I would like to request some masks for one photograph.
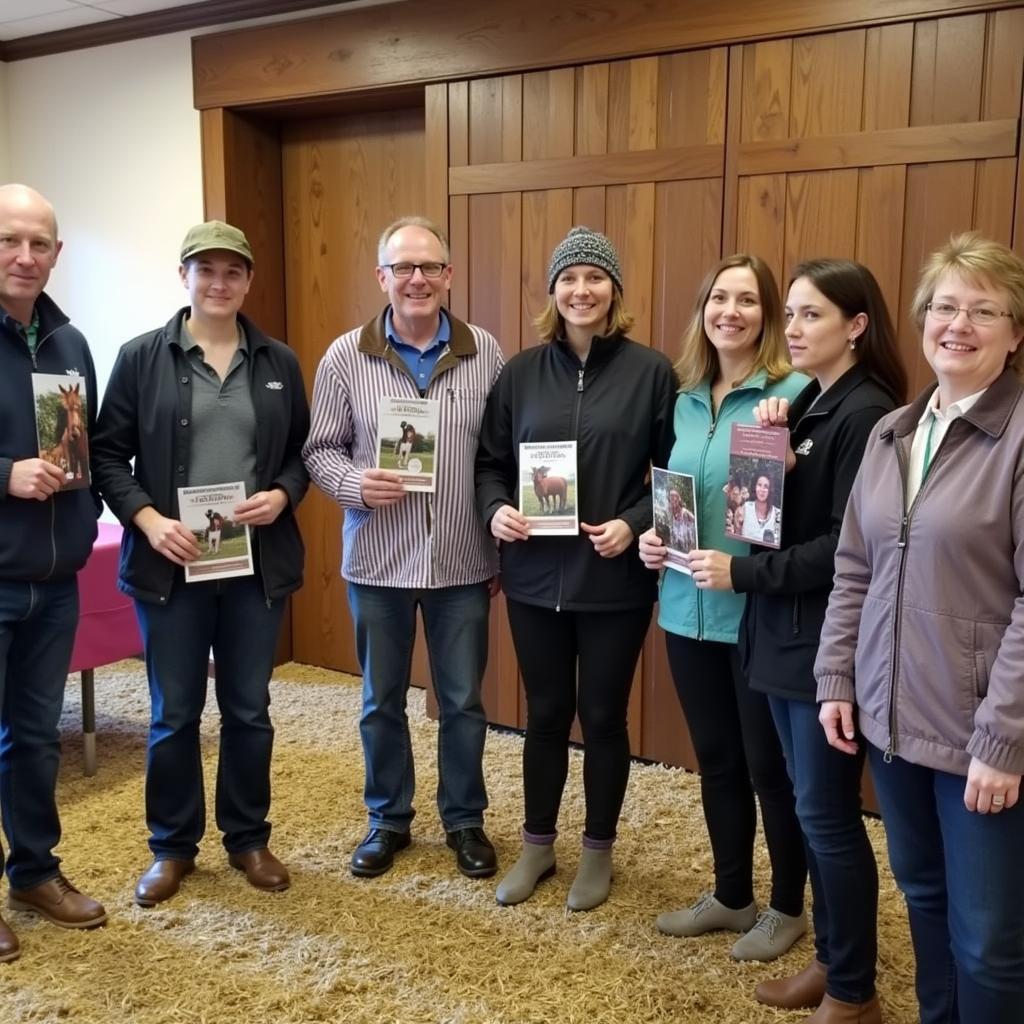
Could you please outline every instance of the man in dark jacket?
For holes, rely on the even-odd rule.
[[[61,927],[86,928],[103,924],[107,916],[102,905],[78,892],[63,876],[53,849],[61,838],[55,791],[59,762],[58,724],[78,616],[77,573],[89,556],[97,531],[98,499],[86,488],[64,490],[65,471],[39,457],[33,384],[33,374],[72,375],[83,379],[87,433],[92,434],[97,399],[95,371],[86,341],[43,290],[61,250],[53,208],[40,194],[22,185],[0,186],[0,808],[10,849],[6,870],[10,885],[8,904],[12,909],[35,911]],[[12,930],[0,919],[0,962],[18,957],[20,945]]]

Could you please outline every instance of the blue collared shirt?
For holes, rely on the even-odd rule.
[[[441,310],[438,330],[426,348],[422,350],[405,342],[395,331],[390,307],[385,316],[385,331],[389,342],[408,367],[421,393],[426,390],[435,366],[450,339],[451,330],[449,321],[445,311]]]

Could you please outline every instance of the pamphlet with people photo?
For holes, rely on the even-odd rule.
[[[91,482],[89,459],[89,442],[87,430],[87,399],[85,378],[79,375],[32,373],[39,457],[63,470],[65,478],[61,490],[69,490],[89,487]]]
[[[378,447],[377,467],[401,474],[404,490],[432,493],[435,489],[437,442],[440,417],[440,402],[435,399],[396,398],[385,396],[379,400],[378,415]]]
[[[695,483],[693,476],[653,467],[652,477],[653,516],[655,532],[666,548],[665,567],[691,575],[689,564],[689,552],[698,548]]]
[[[577,491],[576,441],[549,442],[525,442],[519,444],[519,512],[527,517],[530,535],[575,535],[579,534]]]
[[[725,487],[726,501],[725,534],[731,538],[778,549],[781,543],[783,489],[789,433],[786,427],[767,427],[732,424],[728,481]]]
[[[246,499],[244,482],[232,482],[221,484],[178,488],[179,516],[181,522],[189,529],[202,553],[199,559],[185,565],[185,583],[250,575],[254,574],[249,525],[234,522],[233,510]]]

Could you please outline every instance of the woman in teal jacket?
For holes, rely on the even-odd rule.
[[[669,666],[698,760],[703,806],[714,858],[715,887],[682,910],[659,915],[658,928],[667,935],[694,936],[722,928],[744,933],[731,949],[733,957],[745,960],[771,960],[785,952],[808,927],[803,905],[806,864],[792,788],[766,697],[750,690],[741,670],[737,649],[738,626],[744,605],[744,595],[698,587],[691,575],[666,570],[661,583],[659,623],[665,631]],[[740,254],[724,259],[708,274],[701,288],[676,368],[682,382],[674,416],[675,441],[667,468],[695,477],[699,549],[690,554],[691,569],[699,570],[703,551],[713,549],[743,556],[750,546],[725,536],[730,436],[733,423],[754,424],[754,408],[762,398],[780,397],[792,401],[809,380],[790,368],[778,288],[770,269],[759,257]],[[773,876],[770,907],[759,915],[753,892],[753,849],[756,824],[755,792],[760,805]],[[640,557],[650,569],[662,569],[666,550],[652,529],[640,537]]]

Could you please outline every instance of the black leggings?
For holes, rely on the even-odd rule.
[[[736,910],[753,902],[753,850],[756,827],[755,791],[760,804],[763,827],[772,868],[771,907],[787,915],[801,914],[807,870],[802,834],[795,810],[795,798],[766,696],[750,690],[741,670],[736,646],[720,642],[700,641],[666,632],[666,644],[671,673],[690,732],[701,775],[702,803],[714,859],[717,900]]]
[[[585,834],[591,839],[613,840],[628,781],[630,755],[627,722],[628,699],[635,669],[652,614],[651,606],[612,612],[557,611],[507,600],[509,620],[527,698],[527,725],[523,761],[526,831],[541,836],[556,832],[559,807],[568,771],[568,740],[577,709],[584,741]]]

